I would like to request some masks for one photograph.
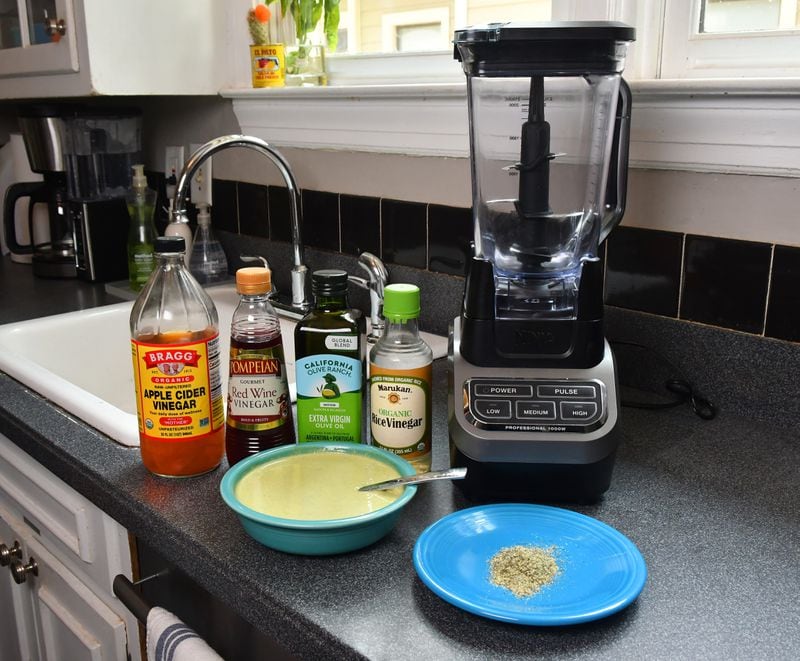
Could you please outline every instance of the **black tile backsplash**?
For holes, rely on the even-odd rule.
[[[304,243],[307,245],[327,250],[340,251],[339,225],[339,216],[338,195],[334,193],[306,190],[302,190],[302,224]]]
[[[792,341],[800,343],[800,284],[800,248],[794,247],[776,246],[774,252],[770,290],[765,334],[770,337]]]
[[[600,250],[605,256],[605,302],[612,306],[800,343],[800,322],[795,321],[800,304],[800,248],[623,226],[616,229]],[[329,252],[357,255],[366,250],[380,256],[391,270],[403,272],[405,266],[432,274],[463,276],[472,252],[473,235],[471,209],[399,200],[304,190],[297,200],[303,220],[303,244]],[[214,180],[212,223],[216,228],[284,242],[291,242],[291,226],[287,188]],[[265,204],[268,209],[268,236],[266,230]]]
[[[381,199],[382,257],[385,261],[421,269],[427,269],[427,205],[422,203]]]
[[[606,279],[605,284],[606,300],[608,304],[671,317],[677,317],[681,277],[681,258],[683,243],[683,235],[671,232],[648,230],[621,226],[612,232],[606,243]]]
[[[268,191],[267,186],[238,182],[238,191],[239,230],[241,234],[266,238],[270,238],[270,229],[268,219]]]
[[[285,187],[275,186],[268,186],[268,199],[270,238],[276,240],[290,242],[292,237],[292,228],[290,206],[290,196],[288,191]],[[301,202],[298,196],[297,203],[299,212]]]
[[[380,199],[371,197],[340,194],[339,200],[341,231],[341,252],[356,255],[366,252],[370,252],[376,255],[381,255]]]
[[[473,239],[473,223],[471,209],[430,204],[428,210],[428,270],[457,275],[466,275],[466,267],[473,254],[471,243]]]
[[[237,194],[237,182],[225,180],[212,179],[212,227],[218,229],[235,232],[239,232],[239,220]]]
[[[711,237],[687,235],[684,256],[684,283],[680,314],[683,319],[754,333],[763,332],[770,267],[771,247],[767,244]]]

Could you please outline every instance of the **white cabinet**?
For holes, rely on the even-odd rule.
[[[33,605],[29,591],[16,584],[12,577],[10,569],[11,561],[21,560],[27,550],[22,546],[21,523],[0,507],[0,551],[3,557],[0,561],[0,603],[4,604],[3,615],[0,619],[0,661],[25,661],[38,658],[38,647],[34,621]]]
[[[216,94],[222,85],[226,64],[226,36],[225,3],[212,0],[81,0],[4,0],[0,5],[10,8],[0,14],[0,98],[43,98],[106,95],[149,95]],[[44,11],[52,23],[63,26],[63,35],[52,41],[45,23]]]
[[[0,545],[0,555],[5,566],[0,566],[0,598],[5,606],[0,621],[0,661],[32,660],[61,661],[138,661],[140,657],[139,627],[134,617],[112,594],[113,577],[118,573],[131,577],[131,560],[126,531],[96,507],[0,435]]]

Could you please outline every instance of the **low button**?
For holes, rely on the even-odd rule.
[[[475,399],[474,403],[475,411],[481,418],[489,420],[494,419],[507,419],[511,418],[511,402],[506,400]]]
[[[556,420],[556,415],[555,402],[521,401],[516,403],[516,417],[519,419],[535,419]]]
[[[578,420],[588,420],[594,417],[597,412],[597,404],[593,402],[562,402],[560,404],[560,413],[562,419],[571,421]]]

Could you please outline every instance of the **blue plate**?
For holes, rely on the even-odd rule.
[[[520,624],[546,626],[575,624],[599,619],[621,610],[634,601],[643,588],[647,573],[645,562],[637,547],[617,530],[593,518],[568,510],[541,505],[503,504],[470,508],[447,515],[427,528],[416,542],[413,555],[414,566],[421,580],[435,593],[448,602],[469,612],[492,619]],[[489,560],[501,549],[513,545],[552,548],[560,570],[554,581],[529,598],[519,598],[507,589],[493,585],[490,581]]]

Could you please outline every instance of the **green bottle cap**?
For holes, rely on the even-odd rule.
[[[385,287],[384,291],[383,314],[386,320],[397,323],[401,323],[418,317],[420,312],[420,290],[416,285],[406,284],[392,284]]]

